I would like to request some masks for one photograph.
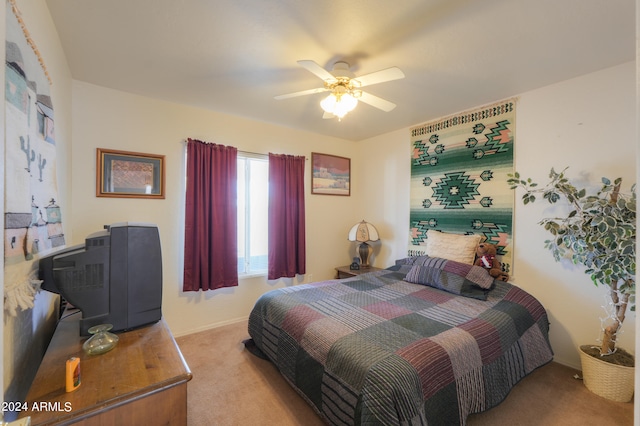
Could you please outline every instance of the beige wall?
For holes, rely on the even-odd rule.
[[[544,183],[552,166],[559,170],[570,165],[569,175],[597,190],[602,176],[613,178],[622,177],[627,191],[636,179],[636,160],[635,63],[632,62],[521,94],[517,103],[515,165],[520,174]],[[518,197],[515,210],[513,282],[538,297],[549,312],[551,327],[551,342],[558,362],[580,368],[577,345],[594,343],[599,336],[600,317],[604,316],[605,288],[595,288],[588,276],[569,263],[555,263],[550,253],[544,249],[544,241],[549,235],[536,223],[551,212],[545,203],[523,206]],[[361,179],[368,182],[364,195],[369,210],[374,213],[368,218],[381,227],[380,232],[385,247],[381,263],[386,264],[405,254],[408,239],[409,195],[409,128],[359,142],[361,150],[367,150],[371,163],[378,166],[366,170]],[[635,313],[627,316],[620,341],[620,346],[631,352],[635,351]]]
[[[240,150],[264,153],[270,152],[303,155],[310,159],[313,151],[352,158],[352,173],[356,174],[363,160],[357,158],[357,143],[284,128],[195,108],[160,101],[75,81],[73,85],[73,208],[74,213],[73,232],[78,243],[88,234],[102,228],[103,224],[124,221],[152,222],[158,225],[162,243],[164,271],[163,315],[176,336],[246,318],[257,297],[268,290],[290,284],[292,280],[269,282],[263,277],[242,280],[237,288],[185,294],[181,291],[184,184],[184,141],[189,137],[236,147]],[[355,179],[352,184],[354,195],[350,197],[338,196],[310,195],[309,178],[306,183],[307,263],[307,281],[332,278],[336,266],[348,264],[350,245],[346,238],[350,226],[360,220],[360,192],[366,184]],[[166,200],[95,198],[95,157],[97,147],[166,155]],[[307,172],[310,177],[310,161],[307,161]]]

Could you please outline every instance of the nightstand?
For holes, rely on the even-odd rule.
[[[352,277],[362,274],[375,271],[384,270],[381,268],[371,267],[363,268],[356,270],[351,270],[349,265],[345,266],[335,267],[336,272],[337,270],[336,278],[340,279]]]

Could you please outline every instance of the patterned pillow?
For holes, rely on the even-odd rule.
[[[476,266],[462,263],[446,259],[425,256],[415,260],[413,265],[405,277],[405,280],[409,282],[429,286],[455,294],[486,301],[488,293],[493,286],[494,280],[483,267]]]
[[[482,235],[467,235],[447,233],[433,230],[428,230],[426,234],[426,253],[430,256],[443,258],[460,262],[472,265],[475,261],[476,249],[483,237]]]
[[[391,271],[395,271],[400,272],[404,274],[408,273],[411,268],[416,260],[419,259],[419,256],[411,256],[406,258],[396,259],[395,264],[385,269]]]
[[[412,265],[418,260],[422,259],[426,257],[425,255],[416,255],[414,256],[410,256],[405,258],[397,259],[395,261],[395,265]]]

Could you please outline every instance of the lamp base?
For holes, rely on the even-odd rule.
[[[366,243],[367,242],[362,242],[359,247],[359,254],[361,261],[361,268],[369,268],[370,266],[368,260],[372,250],[371,246]]]

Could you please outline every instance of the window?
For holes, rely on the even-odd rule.
[[[237,166],[238,177],[237,181],[238,187],[237,223],[238,229],[238,276],[261,274],[267,273],[268,261],[268,167],[268,156],[263,156],[238,153]]]

